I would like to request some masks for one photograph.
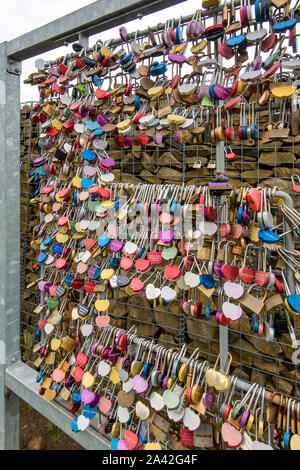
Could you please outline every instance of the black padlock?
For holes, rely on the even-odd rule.
[[[117,421],[113,418],[109,418],[105,423],[105,432],[106,434],[110,434],[112,430],[113,424]]]
[[[96,66],[97,62],[94,60],[88,57],[84,57],[83,60],[87,66],[88,65],[89,67],[93,67]]]
[[[72,47],[75,52],[80,52],[83,48],[83,46],[79,43],[76,43],[72,44]]]
[[[63,151],[59,149],[56,150],[54,155],[56,159],[62,162],[63,161],[67,158],[67,153],[66,153]]]
[[[205,126],[205,129],[203,133],[203,138],[202,136],[203,143],[211,143],[211,135],[212,125],[213,124],[209,123]]]
[[[278,252],[274,250],[267,250],[266,258],[267,260],[268,265],[271,266],[272,269],[275,269],[276,266],[278,261]]]
[[[276,312],[274,315],[274,323],[273,325],[275,329],[275,336],[280,338],[282,334],[287,333],[289,333],[288,326],[288,324],[286,318],[282,313]]]
[[[78,90],[74,87],[72,91],[72,97],[75,101],[77,98],[78,94]]]

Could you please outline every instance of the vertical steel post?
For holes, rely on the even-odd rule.
[[[0,219],[1,223],[0,242],[0,258],[1,262],[0,277],[0,450],[15,450],[19,448],[19,398],[14,394],[6,389],[5,382],[5,369],[20,358],[20,79],[21,67],[20,63],[8,60],[7,55],[7,42],[0,44],[0,189]]]
[[[79,32],[79,37],[78,42],[86,49],[90,48],[89,47],[89,37],[87,33],[85,33],[81,32],[80,34]]]
[[[224,373],[226,369],[228,360],[228,327],[226,326],[219,325],[219,334],[220,356],[220,370]],[[224,141],[216,142],[216,173],[225,173]],[[218,13],[215,17],[215,24],[222,24],[222,14]],[[222,58],[216,51],[216,57],[217,61],[222,68]],[[224,102],[220,101],[217,103],[221,106]],[[218,210],[218,220],[221,213]],[[215,44],[215,50],[217,51],[217,44]]]

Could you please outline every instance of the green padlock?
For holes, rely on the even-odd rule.
[[[51,308],[57,308],[59,304],[59,300],[54,298],[54,297],[49,296],[51,297],[48,297],[47,302],[47,306]]]

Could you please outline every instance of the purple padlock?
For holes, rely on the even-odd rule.
[[[170,378],[169,376],[165,376],[163,380],[162,387],[164,390],[167,390],[167,385],[168,381]]]
[[[213,405],[215,401],[215,393],[213,390],[209,390],[204,394],[202,399],[203,401],[204,406],[208,409],[210,409]]]
[[[172,241],[173,241],[174,237],[174,231],[172,230],[166,230],[168,231],[163,231],[159,233],[159,239],[164,243],[168,243]]]
[[[176,131],[174,134],[174,139],[177,144],[182,144],[182,131]]]
[[[147,381],[139,375],[137,375],[133,378],[132,383],[132,387],[134,391],[138,394],[142,394],[146,392],[148,388],[149,385]]]
[[[115,164],[115,160],[112,158],[107,158],[102,160],[101,159],[101,164],[104,168],[109,169],[111,169]]]
[[[110,123],[110,120],[103,114],[99,114],[97,117],[97,121],[100,126],[103,126]]]
[[[88,115],[88,110],[84,105],[80,105],[78,109],[78,112],[81,116],[86,117],[87,113]]]
[[[121,350],[116,348],[117,349],[111,349],[108,353],[108,360],[114,364],[118,361],[117,360],[121,353]]]
[[[57,77],[61,76],[60,75],[58,71],[54,68],[50,67],[52,68],[47,69],[47,72],[51,75]]]
[[[131,365],[132,360],[127,356],[122,360],[122,368],[125,370],[129,370],[129,369]]]
[[[87,405],[89,405],[95,398],[95,393],[91,390],[89,388],[85,388],[81,393],[81,402]]]
[[[118,330],[116,334],[115,339],[116,344],[118,344],[120,339],[122,335],[126,334],[126,331],[123,329],[119,329],[121,330]]]
[[[169,47],[168,46],[165,40],[165,35],[163,31],[161,34],[161,38],[162,42],[165,47]]]
[[[46,281],[39,281],[38,284],[38,289],[42,292],[44,292],[44,287],[46,283]]]
[[[94,266],[92,266],[88,269],[87,273],[89,278],[94,279],[98,268]]]
[[[42,88],[40,88],[39,93],[40,94],[40,98],[44,100],[46,97],[46,92],[44,87]]]
[[[42,166],[45,162],[46,161],[44,157],[40,157],[36,159],[33,162],[34,166]]]
[[[126,43],[128,42],[128,34],[126,28],[122,26],[122,27],[119,28],[119,33],[122,40]]]
[[[96,355],[96,349],[99,345],[101,343],[97,342],[99,343],[94,343],[92,347],[92,354],[95,355]]]
[[[94,114],[94,109],[92,105],[90,105],[88,111],[89,117],[92,117]]]
[[[244,209],[242,212],[242,221],[243,225],[248,226],[250,221],[250,219],[249,215],[248,215],[246,210]]]
[[[51,139],[46,139],[45,144],[47,149],[51,149],[53,147],[54,143]]]
[[[260,56],[256,56],[254,60],[252,65],[252,69],[255,71],[260,69],[262,62],[262,57]]]
[[[89,406],[91,409],[97,406],[100,400],[100,395],[99,395],[95,393],[95,395],[94,399],[90,404],[89,402]]]
[[[154,142],[158,145],[160,145],[162,142],[163,137],[161,132],[156,132],[153,139],[154,139]],[[158,131],[158,128],[157,129]]]
[[[184,55],[180,54],[173,53],[169,53],[168,56],[168,60],[169,58],[170,62],[178,64],[182,64],[186,62],[186,57]]]
[[[220,278],[222,278],[222,274],[221,269],[223,265],[223,263],[218,262],[214,262],[213,267],[214,273]]]
[[[110,248],[113,252],[117,253],[117,252],[121,251],[121,250],[123,247],[124,243],[122,241],[118,240],[112,240],[110,244]]]
[[[117,450],[129,450],[124,440],[119,440],[117,444]]]
[[[124,144],[125,146],[129,146],[132,147],[133,145],[133,139],[132,135],[125,135],[124,138]]]
[[[240,429],[243,429],[247,422],[249,417],[250,413],[249,411],[245,410],[242,415],[240,423]]]
[[[228,98],[230,94],[230,90],[227,88],[219,84],[216,84],[214,87],[213,91],[214,93],[219,99],[224,100]]]
[[[71,376],[69,376],[65,381],[65,387],[68,389],[70,389],[74,383],[75,381],[75,379]]]
[[[50,288],[53,284],[48,282],[48,283],[46,282],[44,286],[44,292],[47,294],[49,294],[49,290]]]

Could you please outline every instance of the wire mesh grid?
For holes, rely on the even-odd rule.
[[[120,290],[113,294],[110,309],[113,323],[120,327],[129,328],[133,325],[137,326],[137,334],[150,339],[155,338],[158,343],[171,348],[186,342],[189,353],[198,346],[200,350],[200,357],[214,364],[219,351],[219,326],[216,322],[214,314],[217,310],[217,300],[213,298],[210,304],[211,316],[206,320],[204,313],[200,319],[182,313],[179,306],[181,299],[172,302],[166,307],[159,305],[152,306],[148,301],[137,296],[129,297]],[[192,143],[176,144],[170,136],[169,142],[155,147],[134,147],[131,152],[125,149],[114,148],[114,141],[110,142],[110,153],[116,161],[116,182],[136,183],[144,181],[149,183],[164,184],[168,183],[201,185],[207,184],[215,169],[206,167],[215,159],[215,148],[214,144]],[[33,144],[38,135],[38,127],[32,124],[30,117],[34,103],[24,103],[21,108],[21,273],[21,302],[22,357],[24,361],[32,366],[36,357],[32,353],[32,347],[37,340],[35,336],[39,317],[34,311],[35,307],[40,304],[40,293],[32,283],[41,275],[34,270],[36,253],[31,247],[31,234],[33,229],[39,222],[39,212],[30,203],[38,187],[38,182],[31,176],[33,155]],[[299,370],[291,361],[293,350],[287,332],[269,344],[252,332],[250,316],[244,314],[240,320],[231,323],[229,327],[229,349],[233,356],[232,372],[247,381],[260,383],[268,389],[283,392],[290,396],[299,396]],[[277,186],[293,195],[296,208],[299,203],[292,190],[291,175],[300,172],[300,145],[297,138],[290,138],[283,142],[270,143],[262,145],[260,141],[244,142],[236,139],[230,146],[236,157],[233,161],[226,161],[226,172],[235,186]],[[260,128],[269,121],[268,113],[263,111],[260,115]],[[300,338],[300,325],[297,316],[294,320],[297,338]],[[193,168],[196,161],[201,161],[201,169]],[[270,159],[261,158],[262,154],[272,155]],[[203,299],[203,314],[207,300]],[[240,118],[236,116],[235,126]],[[195,293],[194,298],[201,298]]]
[[[21,200],[20,221],[21,274],[20,278],[21,286],[21,313],[20,317],[21,325],[21,347],[22,357],[25,362],[32,366],[32,349],[34,342],[34,336],[37,324],[36,317],[33,312],[34,308],[39,304],[39,293],[29,285],[37,279],[37,274],[33,270],[35,262],[35,252],[31,249],[32,233],[34,226],[38,224],[39,218],[39,214],[35,211],[35,207],[31,205],[30,201],[35,195],[38,185],[37,181],[32,178],[30,174],[32,170],[32,149],[34,141],[39,136],[39,127],[33,123],[30,119],[33,107],[35,103],[31,102],[26,102],[21,105],[20,113],[21,115],[20,138],[20,196]]]

